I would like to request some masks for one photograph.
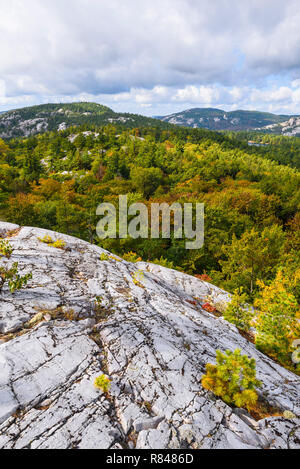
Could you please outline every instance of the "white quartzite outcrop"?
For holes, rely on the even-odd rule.
[[[77,239],[44,230],[0,223],[0,236],[8,235],[15,252],[9,262],[19,262],[20,273],[32,272],[33,277],[26,288],[12,295],[5,287],[0,298],[0,448],[197,448],[300,448],[300,404],[299,397],[300,379],[260,353],[229,324],[202,309],[201,305],[210,294],[220,301],[228,301],[228,294],[211,285],[184,274],[146,263],[131,264],[113,257],[101,261],[102,249]],[[200,386],[206,363],[214,363],[216,350],[237,349],[257,360],[258,378],[263,382],[262,395],[270,404],[283,412],[287,409],[296,415],[295,419],[287,420],[282,417],[272,417],[256,422],[244,411],[231,408]],[[113,383],[108,396],[93,388],[94,379],[101,374],[107,374]],[[38,240],[46,235],[66,241],[66,250],[56,249]],[[29,321],[37,316],[40,320],[34,327],[28,327]]]

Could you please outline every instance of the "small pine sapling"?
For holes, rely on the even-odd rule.
[[[216,352],[217,365],[207,364],[206,369],[207,373],[202,378],[202,386],[206,389],[211,391],[229,405],[233,405],[237,407],[243,407],[249,411],[256,406],[258,399],[256,388],[260,388],[262,383],[256,379],[256,363],[254,359],[250,359],[245,355],[241,355],[241,351],[238,349],[234,352],[228,351],[224,354],[219,351]]]

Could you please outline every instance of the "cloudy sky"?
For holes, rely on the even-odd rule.
[[[68,0],[0,0],[0,111],[40,103],[52,102],[93,101],[105,104],[117,111],[135,112],[147,115],[163,115],[193,107],[218,107],[226,110],[239,109],[265,110],[277,113],[300,114],[300,0]]]

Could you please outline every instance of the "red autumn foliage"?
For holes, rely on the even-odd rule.
[[[206,274],[201,274],[203,275],[196,274],[195,277],[200,280],[207,282],[212,282],[212,278],[210,277]]]
[[[197,306],[198,305],[197,301],[195,301],[187,300],[187,302],[194,306]]]
[[[206,303],[202,305],[202,308],[206,311],[212,313],[216,313],[217,311],[215,307],[208,303]]]

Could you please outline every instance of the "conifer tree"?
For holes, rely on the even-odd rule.
[[[261,387],[261,382],[256,377],[256,363],[254,359],[250,359],[245,355],[241,355],[241,350],[238,349],[233,352],[228,350],[224,355],[219,349],[216,353],[217,365],[207,364],[206,368],[207,372],[202,379],[202,386],[206,389],[211,391],[217,396],[222,398],[227,404],[245,408],[249,411],[256,406],[258,398],[256,388]]]

